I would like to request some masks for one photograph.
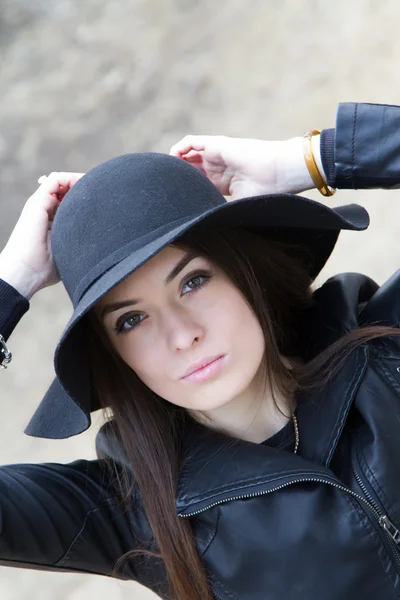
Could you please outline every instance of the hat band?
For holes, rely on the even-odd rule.
[[[156,239],[180,225],[185,223],[199,216],[198,214],[192,216],[188,215],[182,218],[171,221],[132,241],[119,248],[97,264],[82,278],[75,289],[72,299],[73,305],[77,306],[81,299],[87,291],[90,286],[100,277],[117,264],[139,249],[143,246]]]

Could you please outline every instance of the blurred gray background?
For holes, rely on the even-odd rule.
[[[399,4],[394,0],[375,2],[367,0],[296,0],[124,0],[0,0],[0,116],[1,189],[0,194],[0,248],[4,247],[26,199],[37,188],[37,178],[52,171],[84,171],[113,156],[132,151],[169,151],[171,145],[188,133],[219,134],[277,140],[303,134],[305,130],[335,126],[336,105],[341,101],[363,101],[400,104],[400,79]],[[0,464],[24,462],[69,462],[78,458],[95,458],[94,438],[102,419],[97,415],[90,430],[70,440],[53,441],[30,438],[22,431],[53,378],[52,353],[72,310],[62,284],[38,292],[9,342],[15,358],[7,371],[1,372],[1,421]],[[335,251],[318,282],[339,271],[361,271],[381,283],[399,267],[400,191],[339,192],[329,202],[334,205],[358,201],[371,212],[370,230],[360,233],[343,233]],[[0,597],[5,600],[85,600],[89,597],[118,600],[157,598],[138,584],[88,575],[37,572],[3,567],[0,571]],[[322,201],[317,191],[305,195]]]

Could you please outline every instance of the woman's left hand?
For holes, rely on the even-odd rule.
[[[170,154],[183,159],[204,173],[224,196],[230,196],[229,200],[235,200],[246,197],[274,193],[298,193],[314,187],[303,158],[302,143],[302,138],[298,137],[285,141],[265,141],[256,139],[238,138],[218,136],[188,135],[171,147]]]

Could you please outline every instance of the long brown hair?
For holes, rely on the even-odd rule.
[[[115,565],[115,570],[126,560],[138,554],[149,555],[160,558],[164,564],[169,592],[172,600],[211,600],[212,596],[202,561],[195,544],[190,519],[179,518],[176,513],[176,493],[182,458],[180,442],[182,429],[190,416],[185,409],[166,401],[144,385],[131,368],[127,366],[112,348],[94,313],[89,313],[89,352],[93,391],[102,407],[106,408],[112,421],[116,439],[127,459],[129,468],[125,465],[114,471],[123,500],[127,507],[131,506],[135,486],[139,490],[146,516],[152,532],[152,540],[122,556]],[[268,357],[264,356],[260,369],[262,380],[274,395],[274,389],[290,397],[297,390],[321,385],[336,374],[348,354],[360,344],[381,336],[400,335],[400,331],[392,328],[372,326],[359,329],[343,336],[311,360],[293,369],[288,367],[282,356],[295,356],[302,342],[302,334],[298,326],[301,316],[313,305],[313,289],[303,256],[301,261],[299,249],[274,239],[269,239],[241,228],[223,228],[212,231],[203,231],[200,227],[191,230],[174,242],[174,246],[184,249],[194,249],[222,269],[242,294],[258,319],[264,333]],[[116,466],[110,458],[110,468]]]

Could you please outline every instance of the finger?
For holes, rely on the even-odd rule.
[[[44,185],[44,190],[48,191],[48,193],[54,193],[58,192],[60,187],[71,188],[85,173],[65,172],[53,172],[43,181],[42,185]]]
[[[41,176],[38,181],[40,181],[41,185],[32,196],[35,203],[40,199],[44,201],[46,210],[50,210],[59,203],[70,189],[85,173],[57,172],[53,172],[46,176]]]
[[[63,183],[59,183],[59,187],[58,192],[52,194],[56,196],[58,200],[61,200],[70,188],[68,185],[64,185]],[[47,176],[43,176],[39,177],[38,182],[39,184],[43,184],[47,181]]]
[[[47,176],[43,176],[40,178],[42,182],[35,192],[29,197],[23,209],[23,213],[34,211],[36,213],[39,207],[44,208],[49,215],[56,210],[61,200],[69,188],[69,177],[67,182],[61,177],[59,173],[54,172]]]
[[[199,135],[188,135],[183,138],[171,147],[170,154],[179,157],[186,154],[192,150],[199,151],[204,151],[206,147],[210,142],[215,140],[219,136]]]
[[[28,207],[32,205],[36,206],[41,205],[45,208],[49,215],[54,213],[59,204],[60,200],[62,199],[69,188],[60,182],[59,173],[53,172],[46,176],[41,178],[41,185],[28,200],[27,205]]]
[[[182,156],[183,159],[191,163],[198,162],[203,162],[204,153],[192,150],[190,152]]]

